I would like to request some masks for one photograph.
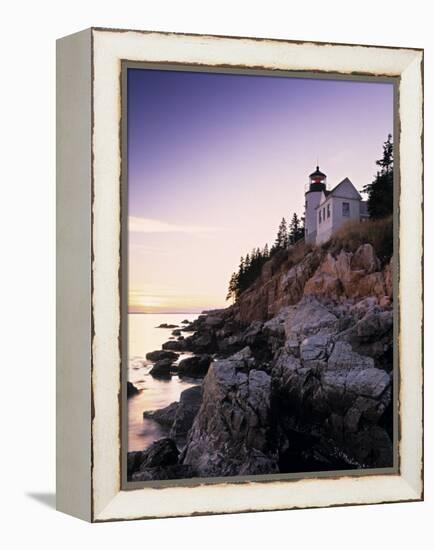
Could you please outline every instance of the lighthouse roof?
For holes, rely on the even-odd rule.
[[[357,199],[362,201],[362,197],[355,187],[353,183],[346,177],[332,189],[323,191],[323,195],[320,202],[316,208],[321,207],[329,198],[334,197],[349,199]]]
[[[325,178],[327,176],[319,170],[319,166],[317,166],[315,171],[312,173],[311,173],[309,177],[311,178],[320,176]]]

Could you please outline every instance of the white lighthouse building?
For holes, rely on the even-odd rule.
[[[321,172],[318,165],[315,172],[309,175],[308,187],[305,196],[305,242],[320,244],[327,241],[337,229],[350,220],[362,221],[368,219],[367,203],[363,199],[351,181],[347,177],[330,190],[327,190],[327,176]]]

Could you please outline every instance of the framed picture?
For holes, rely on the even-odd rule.
[[[423,499],[422,230],[423,50],[414,49],[116,30],[94,28],[60,39],[57,46],[57,497],[58,509],[92,522],[419,500]]]

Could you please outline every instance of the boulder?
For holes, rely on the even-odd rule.
[[[179,326],[175,324],[170,324],[164,323],[159,325],[155,328],[175,329]]]
[[[173,361],[170,359],[163,359],[156,362],[150,371],[150,375],[156,378],[171,378],[172,374],[172,367]]]
[[[285,334],[285,324],[290,308],[286,307],[277,315],[273,317],[264,323],[262,331],[265,333],[268,338],[272,337],[278,340],[278,342],[283,343],[284,338]]]
[[[139,469],[173,465],[178,463],[179,452],[174,441],[169,438],[163,438],[152,443],[142,454],[140,461],[140,465]]]
[[[346,378],[346,390],[354,393],[360,396],[374,399],[378,399],[386,389],[390,386],[391,380],[389,375],[384,371],[373,367],[360,370],[361,371],[351,371]]]
[[[328,334],[315,334],[304,339],[300,346],[300,357],[302,360],[304,365],[311,364],[324,364],[326,361],[333,346],[332,337]]]
[[[242,339],[244,343],[251,346],[257,344],[264,343],[263,335],[262,331],[264,323],[260,321],[253,321],[242,334]]]
[[[218,341],[218,352],[224,355],[229,355],[233,353],[243,347],[244,343],[242,334],[233,334],[222,339]]]
[[[180,341],[181,340],[170,340],[164,343],[163,342],[162,348],[163,350],[180,351],[185,351],[186,347],[186,345],[184,340]]]
[[[143,411],[143,417],[146,418],[151,419],[157,422],[161,425],[167,427],[172,427],[179,406],[179,402],[173,402],[166,407],[152,411]]]
[[[190,377],[194,378],[201,377],[205,376],[211,363],[212,359],[210,355],[201,355],[197,356],[193,356],[183,359],[179,362],[178,369],[178,375],[181,377]]]
[[[165,438],[152,443],[145,451],[139,451],[129,452],[127,458],[127,476],[129,480],[133,479],[138,481],[142,479],[135,478],[135,473],[140,472],[144,472],[154,468],[162,469],[173,466],[178,464],[178,460],[179,452],[173,440]]]
[[[154,362],[159,361],[165,359],[169,359],[173,361],[174,361],[178,358],[178,354],[174,353],[173,351],[161,350],[154,350],[156,351],[148,352],[146,355],[146,359],[147,359]]]
[[[170,433],[170,437],[176,440],[184,440],[193,423],[202,401],[202,390],[201,386],[194,386],[185,390],[181,393],[179,405],[177,406]]]
[[[210,327],[217,328],[218,328],[222,327],[224,322],[222,318],[218,316],[215,316],[209,315],[206,317],[205,324]]]
[[[338,371],[341,370],[357,372],[362,369],[369,369],[374,367],[374,360],[369,357],[362,356],[352,351],[352,347],[349,343],[341,341],[337,341],[334,346],[328,362],[328,370]]]
[[[377,305],[367,310],[368,311],[362,317],[337,336],[342,341],[348,342],[357,353],[369,356],[376,360],[377,365],[390,371],[392,367],[393,339],[393,310],[382,310]]]
[[[289,339],[296,337],[302,340],[309,336],[320,333],[330,333],[336,331],[339,326],[339,321],[337,316],[333,313],[331,308],[320,302],[316,299],[305,299],[298,304],[289,308],[286,312],[286,316],[284,324],[286,338]]]
[[[127,396],[128,398],[138,394],[140,390],[133,384],[129,381],[127,381]]]
[[[213,353],[216,351],[216,340],[214,332],[207,330],[198,330],[194,335],[189,336],[183,341],[186,349],[198,354]]]
[[[219,476],[247,474],[265,469],[269,473],[276,471],[277,465],[272,452],[270,406],[270,376],[264,372],[252,369],[248,373],[244,372],[245,361],[236,357],[231,357],[227,359],[215,362],[204,380],[202,403],[187,438],[186,446],[181,457],[181,463],[190,465],[202,476]]]
[[[350,264],[351,270],[363,270],[367,274],[375,272],[380,270],[381,264],[379,260],[376,256],[372,244],[367,243],[359,246],[359,247],[353,255]]]
[[[245,346],[244,348],[237,352],[233,354],[230,358],[231,361],[242,362],[243,360],[245,364],[250,365],[252,364],[252,354],[251,349],[249,346]]]
[[[176,329],[174,330],[173,330],[171,334],[174,336],[179,336],[177,337],[181,336],[181,331],[180,329]]]

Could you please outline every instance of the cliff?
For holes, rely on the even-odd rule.
[[[323,247],[297,246],[279,253],[264,266],[260,278],[227,309],[207,312],[186,328],[191,334],[182,339],[182,348],[204,358],[205,369],[198,374],[204,378],[199,402],[185,429],[187,434],[176,460],[177,470],[171,462],[171,471],[188,472],[188,476],[220,476],[388,467],[393,465],[393,308],[392,260],[378,256],[371,243],[362,243],[349,250],[333,242]],[[131,479],[155,479],[145,460]]]
[[[393,297],[392,266],[390,261],[383,268],[371,244],[362,244],[353,253],[342,249],[338,252],[332,251],[333,247],[311,247],[301,244],[280,252],[264,265],[261,275],[249,289],[242,293],[234,308],[234,317],[241,322],[251,322],[257,320],[266,320],[278,314],[284,307],[296,304],[305,296],[315,296],[322,300],[341,302],[347,300],[357,301],[366,297],[376,298],[381,305],[385,306],[391,303]]]

